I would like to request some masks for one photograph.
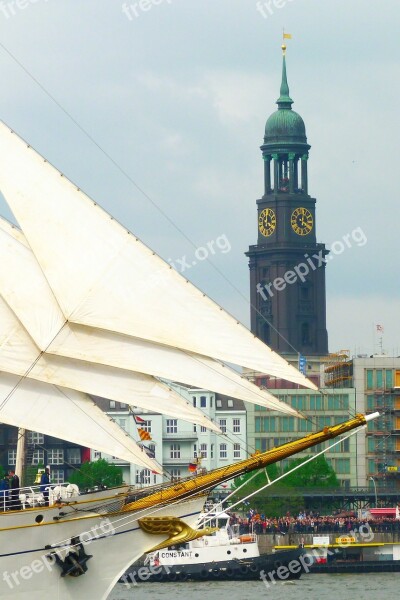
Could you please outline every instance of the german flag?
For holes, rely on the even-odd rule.
[[[188,468],[189,472],[194,472],[198,469],[197,468],[198,465],[194,463],[189,463]]]

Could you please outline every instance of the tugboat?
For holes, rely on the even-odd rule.
[[[135,571],[129,570],[122,580],[125,584],[136,580],[155,582],[197,580],[247,580],[272,579],[284,580],[300,578],[304,568],[301,558],[305,551],[299,548],[260,555],[258,537],[255,533],[239,534],[239,524],[232,522],[232,518],[228,513],[214,510],[199,515],[197,530],[210,526],[216,529],[212,535],[207,535],[180,545],[166,548],[147,554],[145,559]]]

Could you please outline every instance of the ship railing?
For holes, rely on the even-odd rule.
[[[67,502],[79,496],[79,489],[77,485],[66,482],[62,484],[50,484],[47,486],[40,485],[26,486],[19,488],[0,490],[0,511],[28,509],[38,506],[52,506],[59,502]]]

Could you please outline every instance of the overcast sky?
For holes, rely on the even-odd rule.
[[[384,347],[388,353],[400,354],[399,281],[399,84],[399,1],[371,2],[356,0],[182,0],[130,0],[124,4],[119,0],[17,0],[0,2],[0,28],[1,118],[77,184],[161,255],[245,324],[249,324],[249,275],[245,252],[257,239],[256,199],[263,193],[261,146],[266,118],[275,110],[280,84],[282,27],[294,37],[288,41],[287,63],[290,92],[296,110],[304,118],[310,148],[309,191],[317,200],[317,239],[330,246],[355,230],[363,232],[363,244],[350,237],[351,246],[334,255],[327,268],[329,350],[350,349],[353,354],[377,350],[376,323],[384,326]],[[0,212],[10,219],[6,205],[0,198]]]

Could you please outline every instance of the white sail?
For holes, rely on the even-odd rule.
[[[93,395],[126,403],[133,406],[189,421],[220,433],[219,428],[199,410],[168,386],[150,376],[139,373],[134,373],[121,369],[73,359],[67,357],[42,354],[6,303],[0,296],[0,371],[11,373],[39,381],[69,388]]]
[[[2,123],[0,129],[0,172],[1,190],[24,233],[45,275],[66,319],[75,323],[111,331],[155,342],[246,367],[315,389],[315,385],[254,336],[242,325],[181,276],[78,189]]]
[[[157,463],[149,458],[141,448],[89,398],[85,395],[75,391],[45,384],[6,373],[0,373],[0,400],[1,422],[7,424],[35,431],[67,440],[85,447],[94,448],[113,456],[117,456],[131,463],[143,466],[160,473],[161,469]]]
[[[0,217],[0,255],[4,258],[0,263],[0,293],[38,346],[37,351],[46,351],[47,355],[52,354],[133,371],[133,378],[144,380],[137,374],[142,373],[207,389],[286,413],[299,416],[295,410],[243,378],[235,371],[210,358],[112,332],[66,323],[60,309],[34,256],[19,230]],[[138,391],[137,406],[175,416],[183,418],[193,417],[192,422],[211,427],[204,422],[205,417],[194,408],[181,411],[183,400],[175,402],[174,411],[168,410],[167,396],[163,405],[157,397],[152,405],[149,397],[143,405]],[[86,389],[80,385],[77,389],[98,395],[106,395]],[[107,395],[111,399],[125,400]],[[154,394],[158,388],[154,382]],[[52,383],[60,384],[56,379]]]

